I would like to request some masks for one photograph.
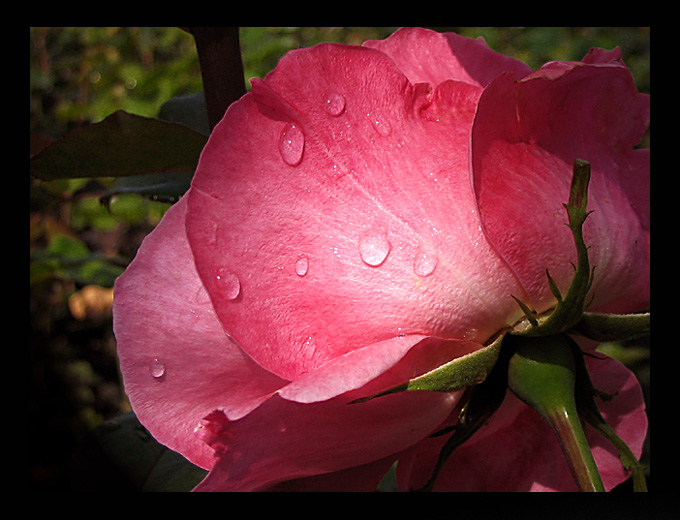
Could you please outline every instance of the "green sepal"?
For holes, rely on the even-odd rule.
[[[495,365],[501,349],[501,345],[504,335],[499,335],[491,344],[469,354],[454,359],[424,374],[377,394],[352,401],[352,403],[364,402],[382,396],[398,392],[419,390],[424,391],[451,392],[463,389],[480,383],[485,380]]]
[[[539,326],[539,317],[525,304],[515,296],[511,295],[516,302],[525,314],[525,319],[513,329],[513,334],[522,334],[529,330],[537,330]],[[526,323],[528,320],[528,324]],[[530,324],[531,329],[529,327]]]
[[[550,275],[547,269],[546,270],[546,275],[548,279],[549,286],[553,295],[554,295],[558,302],[559,303],[563,302],[562,301],[562,296],[560,291],[559,288],[554,280]]]
[[[586,366],[583,354],[576,342],[568,339],[574,356],[576,380],[575,397],[578,412],[581,418],[599,431],[618,451],[620,460],[625,470],[630,472],[632,478],[634,492],[646,492],[647,490],[644,467],[637,459],[625,442],[618,436],[612,427],[608,425],[602,416],[596,403],[595,398],[605,401],[613,399],[617,396],[607,394],[594,387]]]
[[[474,435],[493,415],[500,407],[503,402],[507,392],[507,373],[509,354],[513,348],[504,348],[500,350],[496,363],[486,379],[482,383],[467,388],[461,398],[461,406],[456,425],[434,433],[432,437],[448,434],[453,432],[440,451],[438,461],[428,482],[419,491],[431,491],[438,476],[445,463],[455,451],[459,447]],[[513,338],[506,336],[504,340],[512,342]]]
[[[587,248],[583,239],[582,227],[589,213],[586,209],[587,203],[587,192],[590,176],[590,166],[588,162],[576,159],[573,166],[573,175],[568,203],[564,205],[568,215],[568,225],[572,232],[577,251],[577,263],[572,281],[566,295],[562,296],[554,280],[547,274],[549,286],[558,303],[552,312],[544,316],[538,316],[532,313],[527,305],[517,300],[526,316],[528,322],[522,322],[513,330],[512,334],[532,337],[545,336],[559,334],[573,327],[581,318],[586,305],[586,296],[591,286],[592,277]]]
[[[573,332],[593,340],[602,341],[625,341],[635,339],[649,335],[651,330],[650,323],[650,313],[615,315],[585,312],[582,316],[581,319],[573,328]]]
[[[621,463],[626,471],[630,472],[633,484],[633,490],[636,492],[648,492],[647,488],[644,465],[638,460],[627,445],[604,420],[599,413],[596,415],[592,414],[590,408],[580,412],[582,418],[594,427],[617,449]]]

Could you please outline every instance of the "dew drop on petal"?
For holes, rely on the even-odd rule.
[[[389,136],[392,130],[390,123],[378,114],[370,114],[369,112],[368,116],[371,124],[378,134],[384,137]]]
[[[307,257],[303,255],[299,257],[296,263],[295,268],[296,274],[301,277],[306,275],[309,267],[309,261]]]
[[[348,172],[345,168],[340,165],[336,163],[330,168],[332,169],[327,170],[328,175],[333,179],[337,180],[345,176]]]
[[[157,358],[154,358],[151,362],[149,366],[149,370],[151,375],[156,379],[162,378],[165,374],[166,368],[164,363]]]
[[[477,329],[472,328],[474,329],[467,330],[463,335],[463,339],[469,341],[474,340],[478,333]]]
[[[305,142],[305,137],[300,127],[292,123],[288,123],[284,128],[281,133],[279,141],[279,152],[284,162],[291,166],[296,166],[301,162],[303,154]]]
[[[345,99],[342,95],[335,92],[331,92],[327,97],[324,106],[325,111],[332,116],[338,116],[342,114],[345,108]]]
[[[241,289],[239,278],[235,273],[228,271],[224,272],[219,272],[215,277],[218,290],[220,296],[228,300],[233,300],[238,297]]]
[[[416,275],[424,277],[432,274],[437,266],[438,260],[437,254],[434,251],[426,249],[419,249],[414,260],[414,271]]]
[[[370,266],[376,267],[382,264],[386,259],[391,249],[391,245],[385,234],[379,231],[372,231],[360,237],[359,247],[360,256],[365,263]]]

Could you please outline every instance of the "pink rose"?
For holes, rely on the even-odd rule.
[[[139,419],[159,441],[210,472],[197,490],[327,489],[372,490],[395,460],[401,490],[424,485],[446,436],[429,437],[454,419],[462,392],[400,392],[349,405],[482,348],[492,337],[524,318],[514,296],[541,314],[557,304],[546,278],[546,268],[564,294],[572,278],[576,254],[565,211],[574,159],[587,160],[592,168],[584,235],[594,273],[589,311],[622,313],[638,311],[649,305],[649,150],[634,149],[649,122],[649,97],[638,92],[617,51],[592,50],[581,63],[550,62],[534,73],[523,63],[492,51],[481,41],[420,29],[401,29],[387,39],[356,46],[325,44],[289,52],[264,80],[252,80],[252,91],[231,105],[203,151],[191,189],[164,217],[115,286],[114,324],[126,392]],[[536,413],[509,393],[497,414],[448,461],[435,490],[575,490],[553,434]],[[647,429],[641,390],[632,373],[614,360],[588,360],[594,385],[620,397],[601,404],[601,412],[638,457]],[[607,490],[626,479],[615,451],[595,432],[588,433]]]

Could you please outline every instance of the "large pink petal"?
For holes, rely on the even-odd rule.
[[[562,204],[568,201],[573,161],[580,158],[591,163],[592,172],[588,196],[588,210],[592,212],[584,226],[585,239],[595,273],[593,310],[608,312],[631,312],[645,307],[649,300],[649,150],[634,150],[649,122],[649,96],[638,93],[629,70],[610,53],[594,53],[583,63],[550,63],[536,73],[518,81],[511,75],[502,76],[492,82],[481,96],[472,135],[472,165],[479,210],[490,240],[513,268],[530,296],[529,304],[541,312],[554,305],[554,299],[546,282],[546,268],[564,292],[572,279],[575,248]]]
[[[220,413],[211,414],[204,422],[203,437],[216,451],[217,462],[205,480],[197,487],[196,491],[244,491],[255,490],[284,481],[334,472],[377,461],[380,467],[387,469],[380,461],[391,454],[402,450],[426,436],[449,415],[459,395],[424,392],[408,392],[386,396],[360,404],[347,404],[347,398],[338,398],[314,404],[301,404],[274,397],[247,416],[237,421],[229,421]]]
[[[279,483],[273,486],[262,488],[258,491],[279,492],[375,492],[384,476],[396,460],[396,455],[392,455],[383,459],[362,465],[330,473],[290,480]]]
[[[447,80],[459,81],[482,87],[486,86],[496,77],[507,72],[513,72],[520,78],[532,72],[526,64],[514,58],[492,51],[481,38],[475,40],[453,33],[440,33],[422,28],[411,27],[400,29],[384,40],[369,40],[362,44],[367,47],[375,48],[390,56],[412,84],[423,82],[435,86]]]
[[[451,491],[575,491],[576,487],[555,437],[548,425],[539,415],[508,392],[503,405],[487,424],[481,429],[448,460],[434,490]],[[618,394],[614,401],[598,402],[599,409],[609,424],[628,445],[636,456],[640,457],[647,429],[647,418],[641,388],[633,373],[613,359],[586,359],[595,386],[602,391]],[[440,448],[445,439],[435,438],[427,440],[411,449],[399,463],[399,478],[402,488],[422,486],[430,475]],[[626,479],[617,452],[599,433],[587,426],[588,438],[605,486],[608,491]]]
[[[406,334],[482,341],[520,316],[511,294],[521,298],[523,293],[510,270],[487,243],[480,227],[470,183],[467,155],[471,123],[480,88],[450,80],[435,89],[423,84],[413,86],[388,56],[374,49],[327,44],[288,53],[266,80],[253,82],[253,91],[231,106],[203,152],[188,200],[187,231],[198,269],[221,323],[259,364],[286,379],[295,379],[348,352]]]
[[[146,238],[132,263],[115,284],[114,323],[121,369],[127,395],[138,418],[151,432],[158,441],[181,453],[191,461],[204,468],[210,468],[214,462],[212,450],[193,432],[202,418],[218,407],[234,419],[247,414],[286,382],[260,368],[242,352],[224,331],[214,313],[210,300],[197,275],[186,239],[184,220],[186,201],[184,197],[169,210],[157,228]]]

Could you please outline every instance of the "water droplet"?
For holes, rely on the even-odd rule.
[[[477,329],[474,329],[474,328],[467,331],[463,334],[463,339],[469,341],[473,340],[477,335],[478,333]]]
[[[348,172],[345,168],[336,163],[337,164],[333,164],[332,168],[328,171],[329,176],[334,179],[339,179],[345,176]]]
[[[307,257],[303,255],[299,257],[296,263],[295,268],[296,274],[301,277],[306,275],[309,267],[309,261]]]
[[[380,231],[371,231],[361,237],[359,243],[359,250],[361,258],[367,265],[376,267],[382,264],[386,259],[391,249],[391,245],[385,234]]]
[[[149,370],[152,376],[156,379],[162,378],[165,374],[166,368],[164,363],[157,358],[154,358],[151,362],[149,366]]]
[[[303,154],[305,141],[304,135],[300,127],[292,123],[288,123],[281,133],[279,143],[279,150],[282,158],[288,165],[295,166],[301,162]]]
[[[218,273],[215,278],[220,296],[228,300],[233,300],[238,297],[241,289],[240,281],[235,273],[228,271]]]
[[[344,112],[345,106],[345,98],[340,94],[333,92],[328,95],[325,103],[324,108],[329,115],[334,116],[338,116]]]
[[[386,137],[391,133],[392,129],[391,125],[387,120],[377,114],[367,114],[373,127],[381,136]]]
[[[414,261],[414,271],[416,275],[424,277],[432,274],[437,266],[438,260],[437,254],[432,250],[420,248],[416,254]]]

